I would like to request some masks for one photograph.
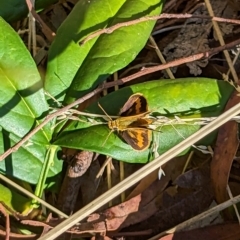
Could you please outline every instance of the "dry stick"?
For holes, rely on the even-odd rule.
[[[157,30],[161,30],[159,29],[166,28],[168,26],[169,26],[173,25],[179,21],[175,18],[165,22],[164,21],[158,25],[158,24],[156,25],[154,29]],[[191,14],[198,10],[201,7],[205,7],[205,4],[202,2],[200,2],[196,4],[193,8],[189,10],[188,14]],[[183,14],[187,13],[185,12],[187,11],[183,12]],[[169,10],[168,12],[170,12]]]
[[[107,186],[108,190],[112,188],[112,171],[111,171],[112,157],[111,160],[108,162],[107,167]],[[110,208],[113,204],[112,200],[111,200],[108,202],[108,205]]]
[[[233,65],[229,52],[226,50],[223,51],[223,52],[229,67],[235,83],[237,84],[238,82],[238,77]],[[219,26],[217,22],[213,20],[212,22],[213,26],[214,31],[215,30],[217,37],[219,41],[221,46],[225,45],[225,43]],[[209,0],[205,0],[205,3],[210,16],[213,17],[214,17],[214,13],[210,2]]]
[[[153,46],[157,55],[159,58],[161,62],[161,63],[165,64],[166,62],[166,61],[157,44],[152,36],[150,36],[149,39],[150,42]],[[175,79],[175,78],[170,68],[167,68],[166,71],[168,75],[169,78],[171,79]]]
[[[233,204],[233,207],[235,211],[235,213],[238,219],[239,225],[240,223],[240,219],[239,212],[237,208],[236,204]],[[230,199],[234,198],[233,197],[231,190],[229,186],[229,184],[227,184],[227,191]]]
[[[150,16],[144,17],[137,19],[117,24],[108,28],[101,29],[91,34],[87,37],[80,41],[80,45],[82,45],[84,44],[91,39],[105,33],[108,34],[109,34],[116,30],[120,28],[129,26],[143,22],[150,21],[155,21],[161,19],[168,18],[166,19],[177,18],[182,19],[191,18],[195,18],[208,19],[213,20],[219,22],[224,22],[236,24],[240,24],[240,20],[234,19],[229,19],[217,17],[205,16],[201,15],[185,14],[164,14],[163,12],[163,14],[156,16]]]
[[[181,223],[177,225],[172,228],[165,231],[147,240],[158,240],[162,237],[168,234],[174,233],[175,232],[179,232],[189,227],[203,219],[214,214],[214,213],[219,212],[234,204],[236,204],[240,202],[240,195],[238,195],[234,197],[204,212],[197,215],[192,218]]]
[[[68,218],[51,230],[45,235],[39,238],[39,240],[48,240],[55,239],[64,232],[69,229],[74,225],[85,218],[105,204],[120,194],[124,191],[129,188],[154,171],[169,161],[173,157],[177,155],[213,131],[228,121],[234,116],[238,115],[240,112],[240,103],[239,103],[221,115],[213,121],[196,132],[183,141],[166,152],[154,160],[147,164],[137,171],[116,185],[111,189],[100,196],[88,204]]]
[[[24,188],[16,183],[5,176],[1,174],[0,175],[0,179],[14,188],[18,190],[22,193],[31,198],[36,200],[44,206],[53,212],[63,217],[68,218],[68,215],[67,215],[54,207],[50,204],[46,202],[40,198],[36,196],[35,195]]]
[[[240,44],[240,39],[237,39],[237,40],[225,45],[226,46],[221,46],[211,49],[208,51],[201,53],[196,54],[188,57],[181,58],[177,60],[164,64],[163,64],[156,66],[142,69],[142,70],[136,73],[124,78],[120,79],[112,84],[113,87],[115,83],[116,83],[120,85],[127,82],[132,80],[138,77],[148,74],[165,69],[171,67],[179,66],[180,65],[184,63],[192,62],[206,57],[207,58],[211,57],[219,52],[223,50],[232,48],[239,44]]]
[[[32,53],[33,57],[35,57],[37,52],[36,43],[36,23],[35,19],[32,14],[33,13],[29,12],[29,21],[28,26],[29,30],[28,39],[28,47],[30,53],[32,48]],[[32,5],[35,5],[35,0],[31,0]]]
[[[87,94],[83,97],[68,105],[62,108],[55,112],[48,115],[41,124],[40,124],[34,129],[22,138],[22,140],[20,141],[12,147],[7,150],[6,152],[1,155],[0,156],[0,161],[1,161],[7,157],[7,156],[13,152],[17,151],[21,145],[22,145],[28,140],[37,132],[42,128],[49,122],[56,117],[62,114],[71,108],[83,102],[97,94],[103,90],[103,85],[100,86],[91,92]]]
[[[0,211],[2,216],[3,214],[6,220],[5,221],[5,240],[9,240],[10,238],[10,222],[9,213],[7,213],[4,205],[0,202]]]
[[[52,42],[55,36],[55,34],[45,23],[37,13],[36,13],[32,3],[31,0],[25,0],[30,13],[32,14],[32,15],[40,25],[42,29],[42,31],[46,37],[50,42]]]
[[[120,181],[124,180],[125,176],[124,165],[125,165],[123,161],[120,161],[119,163]],[[122,192],[120,198],[121,198],[121,202],[124,202],[125,200],[125,192]],[[119,77],[117,72],[115,72],[113,78],[114,76],[114,81],[117,81]],[[119,86],[117,84],[114,89],[115,91],[119,90]],[[112,201],[111,202],[112,204]]]
[[[0,162],[4,159],[9,155],[14,152],[18,150],[21,145],[22,145],[49,122],[54,118],[62,114],[67,111],[71,108],[83,102],[99,93],[104,89],[106,89],[112,87],[116,85],[121,85],[132,80],[150,73],[162,70],[171,67],[177,66],[181,64],[190,62],[198,60],[205,57],[210,57],[223,50],[232,48],[239,44],[240,44],[240,39],[237,40],[223,46],[220,46],[212,49],[203,53],[201,53],[188,57],[179,59],[168,63],[153,67],[145,68],[139,72],[131,75],[127,77],[117,80],[113,82],[106,83],[100,86],[91,92],[82,97],[83,98],[78,99],[74,102],[66,106],[47,116],[41,124],[40,124],[34,129],[22,138],[22,140],[20,141],[1,155],[0,156]]]

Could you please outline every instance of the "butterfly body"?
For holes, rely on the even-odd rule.
[[[151,141],[152,131],[148,127],[154,120],[147,118],[149,113],[146,99],[141,93],[136,93],[129,97],[129,98],[120,111],[120,117],[115,120],[108,121],[108,127],[113,131],[117,131],[122,138],[134,149],[140,151],[147,149],[149,146]]]
[[[148,127],[150,119],[144,119],[144,117],[149,113],[144,113],[146,114],[140,114],[135,116],[125,117],[119,117],[118,119],[114,120],[108,122],[108,127],[113,130],[120,131],[124,131],[130,128],[144,127]]]

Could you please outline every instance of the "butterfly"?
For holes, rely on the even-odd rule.
[[[130,145],[134,149],[138,151],[144,150],[148,148],[151,142],[152,138],[152,130],[149,129],[149,125],[154,121],[148,117],[149,112],[146,98],[140,93],[132,94],[127,101],[121,109],[119,113],[119,118],[112,120],[108,121],[108,126],[111,131],[116,131],[124,141]]]

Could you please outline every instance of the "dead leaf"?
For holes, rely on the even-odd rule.
[[[162,166],[162,169],[166,175],[161,177],[160,182],[159,188],[162,190],[164,190],[167,185],[172,179],[172,181],[183,172],[184,165],[186,161],[187,157],[185,154],[185,156],[177,157],[173,159],[167,163]],[[147,176],[139,182],[139,183],[136,187],[131,193],[128,197],[127,199],[129,199],[141,193],[151,185],[154,181],[158,179],[158,169]]]
[[[200,168],[198,168],[192,169],[179,176],[174,182],[174,184],[175,184],[182,188],[195,188],[206,185],[206,184],[210,184],[210,167],[207,165],[204,166]]]
[[[209,183],[208,185],[203,187],[199,187],[197,191],[184,191],[181,189],[177,189],[173,187],[167,189],[162,196],[159,196],[159,199],[161,208],[151,217],[137,225],[127,228],[128,231],[144,230],[151,229],[156,234],[172,227],[202,212],[208,208],[211,203],[213,199],[212,191]],[[170,192],[170,195],[167,193]]]
[[[233,160],[239,146],[238,131],[238,125],[235,121],[231,121],[226,123],[219,129],[213,159],[211,165],[211,176],[216,200],[219,204],[229,199],[227,192],[227,188],[229,176]],[[240,98],[237,96],[237,92],[235,91],[229,100],[225,109],[226,110],[230,109],[233,106],[240,102]],[[226,209],[224,212],[229,219],[232,219],[231,215]]]
[[[204,228],[196,229],[188,231],[181,232],[177,232],[173,234],[168,235],[161,238],[158,240],[181,240],[185,239],[190,240],[200,240],[204,239],[209,240],[207,239],[227,240],[239,240],[240,232],[239,224],[237,223],[225,223],[223,224],[205,227]]]
[[[60,210],[67,214],[71,214],[74,210],[81,183],[80,177],[86,172],[89,167],[92,160],[94,154],[92,152],[86,151],[81,151],[76,152],[75,150],[67,149],[66,155],[71,157],[70,151],[74,153],[73,158],[69,165],[63,182],[61,186],[61,189],[59,194],[58,201],[57,205]]]

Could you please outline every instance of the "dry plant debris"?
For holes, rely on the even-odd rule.
[[[165,173],[158,180],[159,170],[153,172],[125,192],[124,196],[113,199],[106,205],[100,206],[97,212],[91,214],[87,219],[65,231],[66,236],[74,238],[91,239],[201,239],[219,239],[223,237],[230,239],[239,239],[239,225],[236,221],[237,209],[233,211],[229,208],[221,213],[216,212],[214,216],[209,216],[188,227],[177,229],[172,233],[164,232],[208,210],[212,204],[220,204],[235,196],[239,195],[239,151],[238,124],[235,120],[224,124],[219,130],[216,142],[209,140],[213,149],[213,153],[209,150],[201,151],[201,148],[193,148],[192,152],[180,157],[176,157],[164,164],[160,169]],[[166,15],[191,13],[195,16],[187,19],[179,18],[159,19],[152,33],[153,37],[131,63],[120,69],[117,74],[122,78],[112,83],[113,76],[109,76],[106,84],[89,93],[87,101],[82,99],[74,105],[81,103],[78,110],[83,111],[100,97],[102,90],[117,85],[147,82],[154,79],[167,78],[169,73],[164,71],[168,66],[173,78],[190,77],[195,76],[222,79],[225,74],[229,74],[229,67],[224,56],[219,50],[224,50],[232,47],[237,41],[240,45],[240,25],[225,22],[219,23],[221,34],[227,45],[219,47],[218,36],[214,30],[207,6],[208,1],[188,1],[182,0],[177,2],[168,0],[163,11]],[[104,172],[102,168],[106,156],[87,150],[75,150],[64,147],[59,158],[64,159],[64,166],[59,179],[59,188],[55,188],[56,196],[49,188],[45,195],[47,201],[69,216],[89,203],[105,192],[111,186],[116,186],[122,178],[126,178],[143,167],[141,163],[121,163],[113,158],[109,160]],[[49,48],[61,25],[72,11],[78,1],[72,0],[60,1],[47,7],[43,11],[36,13],[30,1],[26,0],[32,16],[37,20],[35,40],[30,46],[30,52],[36,52],[34,58],[38,65],[39,71],[44,78],[46,74],[47,54]],[[47,233],[59,224],[64,222],[64,218],[39,211],[33,211],[20,219],[15,216],[21,216],[15,208],[11,209],[4,207],[4,202],[0,205],[1,217],[0,237],[7,239],[44,239]],[[213,17],[239,19],[239,1],[224,1],[210,0],[214,13]],[[26,44],[31,33],[26,24],[27,19],[22,19],[12,25]],[[229,91],[229,99],[225,96],[227,102],[225,111],[239,103],[239,97],[237,91]],[[228,77],[234,84],[237,89],[235,76],[240,77],[240,59],[236,57],[235,70]],[[158,139],[150,154],[158,158]],[[21,228],[30,231],[29,235],[19,234],[17,224],[21,224]],[[166,57],[166,64],[160,65],[162,55]],[[116,30],[109,30],[102,34],[111,35]],[[60,100],[50,94],[55,104]],[[74,120],[78,119],[76,112],[70,116]],[[5,156],[17,150],[20,146],[7,152]],[[30,229],[42,227],[41,233]],[[157,131],[161,137],[164,133],[164,128]],[[65,114],[71,107],[67,107],[60,113]],[[170,126],[180,134],[181,130],[174,126]],[[231,56],[239,54],[239,47]],[[161,237],[154,236],[163,232]],[[59,115],[51,115],[53,119]],[[114,132],[110,139],[115,137]],[[73,124],[77,125],[76,120]]]

